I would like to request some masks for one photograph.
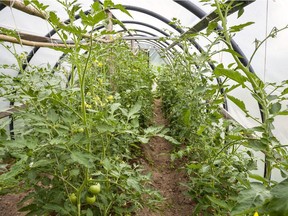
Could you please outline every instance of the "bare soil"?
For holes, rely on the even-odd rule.
[[[0,216],[22,216],[26,215],[26,213],[20,212],[18,212],[18,208],[17,203],[23,199],[27,194],[28,193],[22,193],[20,194],[9,194],[2,196],[0,196]]]
[[[144,166],[146,172],[152,174],[152,183],[153,187],[161,193],[164,198],[164,203],[160,207],[160,212],[153,212],[146,208],[143,209],[135,214],[138,216],[189,216],[192,214],[193,206],[193,201],[188,198],[184,193],[187,190],[179,184],[186,181],[185,173],[179,169],[178,165],[171,162],[170,155],[172,149],[172,145],[168,141],[163,138],[159,137],[153,137],[147,145],[143,145],[143,152],[145,160],[142,161],[142,165]],[[161,108],[161,104],[162,104],[160,99],[156,99],[154,102],[154,124],[167,126],[168,123],[164,117]]]

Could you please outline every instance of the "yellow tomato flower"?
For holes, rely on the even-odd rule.
[[[99,97],[100,96],[96,96],[92,99],[94,99],[95,106],[96,105],[102,106],[101,107],[105,105],[101,100]]]
[[[85,102],[85,106],[87,109],[91,109],[92,107],[92,105],[88,104]]]
[[[98,77],[98,81],[101,86],[103,83],[103,79],[99,78]]]
[[[101,63],[100,61],[98,64],[98,67],[102,67],[103,65],[102,61]]]
[[[259,216],[258,212],[256,211],[253,216]]]
[[[95,100],[93,101],[99,102],[97,101],[101,101],[100,100],[99,96],[95,96],[93,99]]]
[[[110,95],[106,98],[110,101],[112,101],[114,99],[113,95]]]

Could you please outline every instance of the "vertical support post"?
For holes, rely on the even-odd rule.
[[[150,50],[148,48],[146,52],[147,52],[148,62],[147,60],[148,67],[149,69],[150,65]]]
[[[108,10],[106,10],[106,11],[108,18],[108,23],[106,28],[107,32],[112,32],[113,30],[113,21],[112,23],[113,16],[112,12]],[[111,35],[107,34],[109,35],[106,35],[106,39],[109,40],[111,39]]]
[[[135,44],[135,40],[131,40],[131,50],[134,55],[136,55],[137,49]]]

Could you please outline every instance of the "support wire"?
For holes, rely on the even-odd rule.
[[[268,42],[266,39],[264,47],[265,48],[264,55],[264,82],[266,82],[266,78],[267,66],[267,50]],[[266,24],[265,29],[265,38],[267,38],[268,34],[268,25],[269,17],[268,19],[269,7],[269,0],[266,0],[266,22],[265,26]]]

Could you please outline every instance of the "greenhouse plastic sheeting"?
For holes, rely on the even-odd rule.
[[[255,48],[255,40],[263,40],[267,34],[271,31],[273,27],[277,27],[279,29],[287,25],[288,21],[288,16],[281,16],[285,14],[288,7],[288,1],[257,1],[245,8],[245,16],[243,16],[239,19],[237,19],[237,14],[234,14],[229,17],[229,21],[230,25],[234,25],[238,23],[244,23],[249,21],[256,22],[235,36],[235,39],[248,58],[251,56]],[[252,62],[255,72],[260,78],[266,82],[280,82],[288,79],[288,63],[287,59],[288,53],[288,44],[287,40],[288,36],[288,32],[284,31],[279,33],[275,38],[270,38],[267,42],[265,51],[265,46],[259,49]],[[275,122],[275,128],[274,133],[279,140],[283,143],[288,143],[288,124],[287,126],[288,116],[281,116],[281,121],[279,117],[277,117]],[[243,89],[239,89],[234,95],[245,101],[246,106],[249,106],[249,110],[253,113],[257,109],[258,113],[255,113],[255,117],[259,117],[259,111],[254,99],[247,93],[245,93]],[[245,115],[230,103],[229,104],[229,110],[236,118],[238,120],[247,126],[251,126],[252,120],[246,118]],[[285,103],[282,106],[287,107]],[[224,57],[222,61],[226,61]],[[267,33],[266,30],[266,24],[267,26]]]

